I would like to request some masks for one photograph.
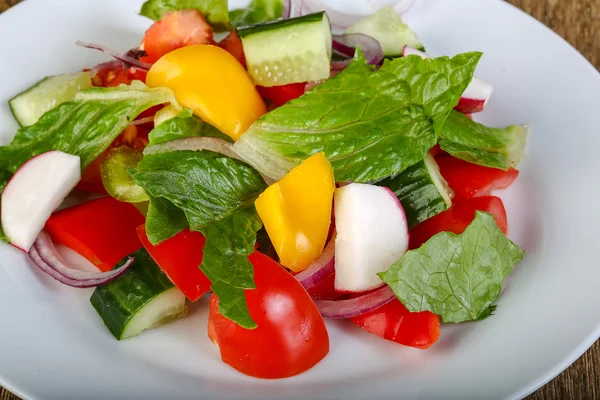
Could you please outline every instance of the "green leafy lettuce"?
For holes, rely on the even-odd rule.
[[[283,14],[283,0],[253,0],[247,8],[234,10],[229,13],[229,17],[231,24],[235,27],[250,25],[253,25],[266,22],[281,18]]]
[[[498,227],[492,215],[478,211],[474,220],[461,235],[445,232],[439,233],[418,249],[407,252],[404,256],[387,271],[379,274],[382,280],[390,286],[400,301],[412,312],[428,311],[441,316],[444,322],[457,323],[482,319],[490,316],[495,309],[494,303],[499,296],[504,279],[509,275],[515,265],[522,260],[524,252],[506,237]]]
[[[170,141],[192,137],[212,137],[222,139],[231,142],[231,138],[193,114],[192,110],[186,108],[175,117],[162,122],[149,133],[149,146],[155,145]]]
[[[147,235],[150,242],[155,245],[176,235],[176,234],[189,227],[189,224],[183,211],[165,198],[157,197],[150,197],[146,218],[146,222],[145,226]]]
[[[264,115],[235,143],[234,148],[238,154],[265,175],[277,180],[311,155],[323,151],[332,164],[337,181],[369,182],[379,180],[399,173],[423,159],[427,151],[434,146],[448,114],[457,104],[461,94],[471,80],[481,53],[467,53],[451,58],[422,59],[417,56],[387,60],[379,70],[374,72],[359,52],[358,57],[343,71],[297,99]]]
[[[206,242],[203,251],[203,260],[200,267],[212,283],[211,288],[219,300],[219,310],[222,315],[234,321],[241,326],[250,330],[257,326],[250,316],[244,296],[244,289],[255,289],[254,278],[254,269],[247,257],[253,252],[256,239],[256,234],[262,225],[261,221],[253,205],[238,210],[226,218],[200,229],[206,238]]]
[[[228,4],[228,0],[148,0],[142,4],[140,14],[156,21],[161,19],[164,13],[174,11],[188,9],[196,9],[202,13],[217,32],[226,31],[230,29],[229,19]]]
[[[506,170],[515,166],[524,158],[524,154],[528,131],[528,126],[518,125],[502,128],[490,128],[474,121],[457,111],[452,111],[448,117],[440,134],[439,143],[441,148],[455,157],[473,163],[484,166]]]

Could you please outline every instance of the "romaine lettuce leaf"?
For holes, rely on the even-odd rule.
[[[283,11],[283,0],[253,0],[247,8],[234,10],[229,13],[229,17],[231,24],[235,27],[250,25],[271,21],[282,17]]]
[[[150,197],[146,219],[146,232],[149,240],[153,245],[157,245],[161,242],[174,236],[183,230],[189,227],[186,217],[182,210],[178,208],[165,198],[160,198]]]
[[[150,146],[174,140],[192,137],[212,137],[222,139],[231,142],[231,138],[193,114],[191,109],[185,109],[175,117],[167,120],[161,123],[150,132],[148,136]]]
[[[196,9],[204,15],[215,31],[220,32],[230,30],[228,4],[228,0],[148,0],[141,6],[140,14],[156,21],[161,19],[164,13],[174,11],[188,9]]]
[[[257,326],[250,316],[244,294],[244,290],[255,288],[253,267],[247,257],[253,252],[256,241],[256,233],[261,228],[262,223],[253,205],[238,210],[228,217],[200,229],[206,238],[206,242],[203,251],[203,260],[200,267],[212,283],[211,288],[219,300],[219,313],[245,328],[252,329]]]
[[[436,235],[418,249],[407,252],[404,256],[387,271],[379,274],[382,280],[390,286],[400,301],[412,312],[428,311],[441,316],[444,322],[457,323],[482,319],[490,316],[501,290],[504,279],[509,275],[515,265],[521,261],[525,252],[507,238],[498,227],[492,215],[478,211],[474,220],[460,236],[446,231]]]
[[[234,151],[265,175],[277,180],[314,153],[323,151],[332,164],[337,181],[369,182],[379,180],[399,173],[423,159],[427,151],[434,146],[448,113],[456,106],[461,95],[470,81],[481,54],[476,52],[462,54],[452,58],[422,59],[416,56],[389,60],[375,73],[362,56],[359,51],[358,57],[344,71],[311,90],[299,98],[264,115],[234,144]]]
[[[439,143],[441,148],[455,157],[473,163],[484,166],[506,170],[517,166],[524,157],[528,131],[528,127],[523,125],[517,125],[504,128],[490,128],[476,122],[456,111],[452,111],[448,117],[440,134]]]

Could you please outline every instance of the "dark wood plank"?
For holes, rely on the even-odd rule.
[[[572,44],[600,70],[600,0],[507,0],[544,23]],[[569,368],[555,379],[529,397],[528,400],[572,399],[595,399],[600,398],[600,340]],[[0,400],[18,400],[20,399],[4,389],[0,388]],[[0,0],[0,12],[4,11],[21,0]]]

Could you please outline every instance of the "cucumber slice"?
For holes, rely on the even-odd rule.
[[[143,151],[134,149],[127,146],[121,146],[110,151],[107,157],[102,163],[100,167],[102,182],[109,195],[122,202],[137,203],[149,201],[149,198],[142,187],[138,185],[128,172],[129,169],[135,169],[143,157]]]
[[[276,86],[299,82],[314,81],[326,79],[330,76],[330,66],[332,50],[332,38],[329,20],[325,11],[295,18],[274,21],[239,29],[238,34],[242,41],[249,73],[258,85],[267,86]]]
[[[166,324],[178,318],[185,316],[187,309],[185,305],[185,297],[170,281],[151,258],[144,248],[131,255],[135,259],[130,268],[120,277],[114,281],[96,288],[90,299],[91,303],[98,313],[111,333],[120,341],[137,335],[143,331],[157,326]]]
[[[437,163],[428,153],[424,160],[416,164],[397,176],[380,181],[378,185],[390,188],[396,195],[400,201],[406,213],[409,229],[451,207],[453,193],[445,180],[441,174]]]
[[[382,48],[385,57],[398,57],[402,56],[402,52],[405,45],[407,45],[420,50],[424,49],[417,36],[402,20],[394,11],[390,6],[379,9],[380,10],[350,26],[345,32],[346,34],[354,33],[358,33],[370,36],[378,40]]]
[[[28,126],[34,124],[45,113],[63,103],[73,100],[76,93],[80,90],[90,88],[92,85],[90,75],[86,72],[81,72],[47,77],[40,81],[30,88],[9,100],[9,105],[14,116],[21,126]]]

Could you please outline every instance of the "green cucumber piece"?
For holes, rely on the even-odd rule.
[[[102,162],[100,167],[102,182],[109,195],[122,202],[135,203],[140,203],[150,200],[143,188],[137,184],[128,171],[130,169],[135,169],[143,157],[143,151],[131,148],[127,146],[121,146],[111,150],[108,154],[106,159]]]
[[[332,38],[329,20],[325,11],[294,18],[274,21],[242,28],[237,31],[242,41],[249,73],[258,85],[267,86],[276,86],[300,82],[315,81],[326,79],[330,76],[330,66],[332,50]]]
[[[47,77],[37,83],[33,86],[9,100],[9,105],[15,118],[21,126],[26,126],[33,125],[42,115],[61,104],[73,100],[76,94],[80,90],[90,88],[92,85],[91,79],[88,72],[81,72]]]
[[[369,16],[348,27],[345,34],[357,33],[371,36],[379,42],[382,48],[384,57],[398,57],[402,56],[402,52],[405,45],[421,50],[425,50],[417,36],[402,20],[394,11],[390,6],[381,9]]]
[[[117,279],[107,284],[96,288],[90,299],[91,303],[98,313],[111,333],[120,341],[138,335],[143,331],[157,326],[166,324],[178,318],[185,316],[187,309],[185,305],[185,296],[171,282],[149,255],[145,249],[141,249],[131,255],[135,259],[127,271]]]
[[[433,157],[428,153],[424,160],[416,164],[397,176],[378,182],[378,185],[387,187],[393,191],[400,201],[405,211],[408,223],[409,229],[430,218],[446,210],[451,207],[453,193],[444,178],[440,173],[439,167]]]

